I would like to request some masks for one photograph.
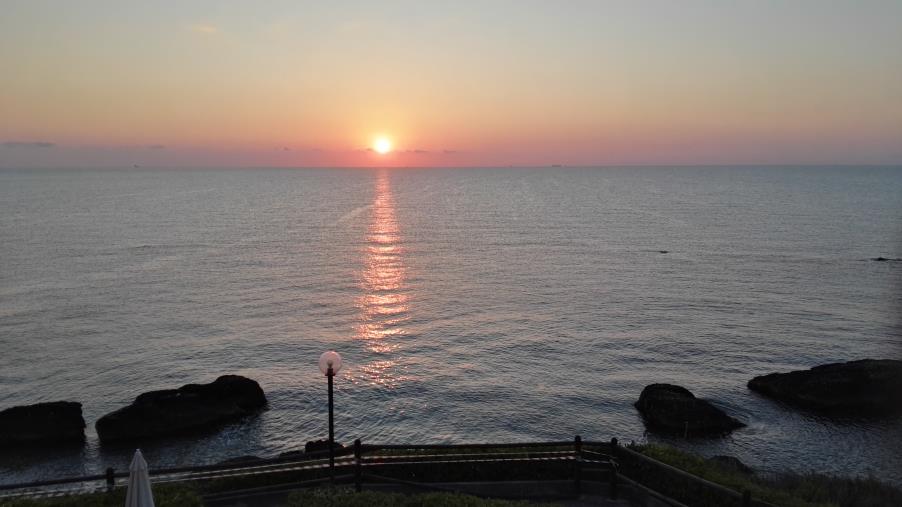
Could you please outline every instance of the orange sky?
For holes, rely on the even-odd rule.
[[[417,2],[348,2],[327,6],[288,2],[228,4],[202,1],[140,5],[96,1],[76,3],[11,1],[0,19],[0,166],[203,166],[534,165],[782,163],[902,163],[902,5],[897,2],[598,2],[464,2],[452,5]],[[390,137],[396,151],[383,156],[368,150],[378,136]]]

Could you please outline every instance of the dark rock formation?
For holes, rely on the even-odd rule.
[[[328,451],[329,447],[329,442],[325,439],[321,439],[323,440],[309,441],[305,444],[305,452],[307,453],[324,451]],[[336,451],[344,449],[343,445],[337,442],[334,443],[334,448]]]
[[[885,262],[889,261],[896,262],[902,261],[902,258],[887,258],[880,256],[882,257],[877,257],[870,259],[873,261],[881,262]]]
[[[750,475],[754,474],[754,470],[750,467],[744,464],[742,461],[735,457],[726,455],[716,455],[707,459],[707,461],[715,464],[721,468],[726,470],[739,472]]]
[[[235,465],[239,464],[256,462],[261,460],[261,458],[257,456],[251,455],[245,455],[227,459],[220,462],[217,464],[224,465]]]
[[[0,411],[0,448],[26,445],[73,442],[83,442],[85,438],[84,433],[85,424],[80,403],[63,401],[57,401],[24,406],[19,406]]]
[[[829,364],[787,373],[774,373],[753,378],[748,384],[749,389],[773,398],[798,407],[827,414],[848,416],[869,415],[885,415],[902,413],[902,360],[865,360]]]
[[[642,415],[649,429],[679,434],[700,435],[722,434],[745,425],[728,415],[708,402],[697,398],[689,391],[683,387],[669,384],[652,384],[645,387],[635,405]]]
[[[225,422],[249,415],[266,404],[265,395],[257,382],[240,376],[226,375],[209,384],[188,384],[176,390],[153,391],[139,395],[132,404],[108,414],[99,419],[95,426],[102,442],[146,438],[187,433],[211,428]]]
[[[304,457],[304,450],[291,450],[293,451],[288,451],[280,453],[277,457],[277,459],[299,459]]]

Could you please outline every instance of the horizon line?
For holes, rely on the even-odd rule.
[[[219,169],[254,170],[278,169],[293,170],[336,169],[363,169],[367,170],[380,169],[583,169],[628,168],[813,168],[849,168],[853,167],[870,168],[902,168],[902,162],[895,163],[771,163],[759,163],[673,164],[662,163],[650,164],[586,164],[491,165],[406,166],[334,165],[289,166],[285,165],[236,166],[232,165],[165,165],[159,166],[138,164],[131,166],[18,166],[0,166],[2,171],[29,170],[139,170],[143,169],[166,170]]]

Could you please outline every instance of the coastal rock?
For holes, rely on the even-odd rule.
[[[721,410],[706,401],[697,398],[688,390],[680,386],[668,384],[652,384],[645,387],[635,405],[644,418],[646,426],[650,429],[679,434],[701,435],[722,434],[743,426],[741,422],[727,415]]]
[[[293,451],[288,451],[278,454],[277,459],[299,459],[304,457],[305,452],[302,450],[291,450]]]
[[[876,257],[871,259],[872,261],[881,262],[897,262],[902,261],[902,258],[888,258],[880,256],[881,257]]]
[[[265,406],[266,398],[258,383],[244,377],[233,375],[224,375],[209,384],[190,384],[174,390],[153,391],[139,395],[132,404],[108,414],[99,419],[95,425],[101,442],[147,438],[179,434],[209,429],[222,423],[248,415]]]
[[[323,440],[309,441],[305,444],[305,453],[319,452],[324,451],[328,451],[329,447],[329,442],[325,439],[321,439]],[[343,445],[337,442],[335,442],[333,447],[336,451],[344,449]]]
[[[74,442],[83,442],[85,438],[84,432],[85,424],[82,414],[82,408],[80,403],[63,401],[56,401],[9,408],[0,412],[0,448],[25,445]]]
[[[253,455],[245,455],[227,459],[222,461],[217,464],[222,465],[234,465],[246,463],[251,463],[256,462],[261,460],[261,458],[257,456]]]
[[[749,389],[794,406],[827,414],[845,416],[868,415],[888,415],[902,413],[902,361],[865,359],[851,362],[822,365],[806,370],[770,374],[756,377],[748,382]]]

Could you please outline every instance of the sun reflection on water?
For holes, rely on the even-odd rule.
[[[358,372],[363,376],[362,381],[393,389],[399,382],[409,379],[397,370],[401,369],[398,358],[391,355],[401,348],[400,340],[405,334],[404,323],[410,319],[409,297],[406,283],[407,269],[404,263],[404,244],[395,213],[395,204],[387,171],[381,171],[377,177],[374,200],[366,236],[366,245],[364,249],[364,264],[359,277],[359,283],[362,293],[357,302],[360,322],[356,328],[355,338],[363,341],[366,350],[381,357],[362,366]]]

